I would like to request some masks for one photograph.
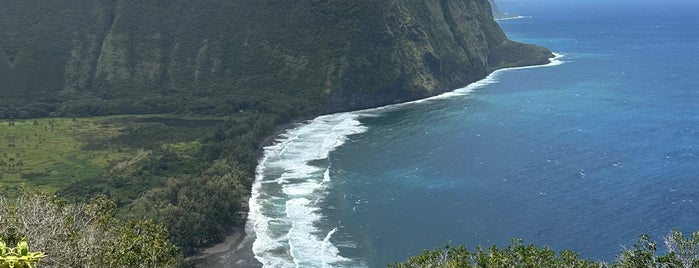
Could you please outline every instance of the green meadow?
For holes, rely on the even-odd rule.
[[[0,186],[13,188],[22,185],[51,192],[57,191],[72,183],[88,178],[97,176],[121,162],[127,161],[137,155],[136,150],[111,146],[93,146],[101,141],[106,141],[119,133],[121,126],[107,123],[109,117],[97,117],[95,118],[49,118],[18,120],[5,120],[0,123],[0,137],[2,141],[0,145]]]

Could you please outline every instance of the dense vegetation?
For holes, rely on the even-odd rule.
[[[121,148],[125,151],[141,150],[136,156],[97,176],[69,185],[58,193],[71,200],[84,201],[97,194],[105,194],[115,201],[119,208],[119,216],[126,218],[152,218],[167,225],[172,239],[186,255],[195,254],[200,248],[220,241],[231,227],[242,226],[246,209],[243,205],[253,182],[256,161],[262,140],[272,133],[277,122],[273,118],[258,114],[242,114],[223,120],[211,120],[179,119],[155,117],[123,117],[107,119],[102,123],[125,126],[120,134],[101,140],[94,140],[84,148],[104,149]]]
[[[37,267],[177,267],[181,256],[176,248],[168,239],[167,231],[163,225],[146,220],[136,220],[122,221],[114,217],[114,203],[103,196],[96,197],[84,204],[71,204],[57,197],[34,191],[21,190],[16,198],[8,200],[4,196],[0,198],[0,232],[4,246],[13,247],[21,244],[25,239],[32,251],[45,253]],[[17,265],[14,267],[33,267],[24,265]]]
[[[32,4],[25,1],[3,1],[0,24],[0,113],[0,118],[24,118],[54,116],[82,116],[167,113],[211,115],[225,115],[250,110],[292,118],[328,112],[369,107],[426,97],[473,82],[496,68],[546,63],[551,54],[547,49],[509,41],[493,19],[487,0],[419,1],[400,0],[382,1],[284,1],[208,0],[196,1],[74,0]]]
[[[271,135],[278,122],[275,118],[256,113],[240,113],[224,118],[180,118],[156,116],[121,116],[86,118],[65,118],[10,120],[0,123],[0,131],[8,141],[7,147],[0,149],[0,177],[10,196],[24,185],[57,193],[70,200],[88,202],[96,195],[105,194],[117,204],[117,217],[125,220],[134,218],[149,219],[165,223],[174,242],[188,255],[195,254],[199,248],[219,241],[233,227],[242,225],[245,211],[244,203],[252,183],[257,156],[263,139]]]
[[[94,196],[104,195],[115,202],[118,219],[149,219],[166,224],[170,238],[187,256],[206,246],[219,241],[232,226],[238,226],[245,220],[245,201],[254,178],[254,171],[262,144],[281,127],[318,114],[377,106],[434,95],[470,83],[499,68],[546,63],[551,53],[543,48],[509,41],[493,19],[487,0],[293,1],[260,0],[144,1],[73,0],[45,2],[3,1],[0,15],[0,109],[7,146],[2,148],[1,183],[14,188],[24,184],[56,193],[71,201],[89,202]],[[108,115],[130,115],[126,116],[93,118]]]
[[[637,243],[630,248],[626,249],[619,254],[614,262],[607,263],[583,259],[579,259],[578,254],[572,251],[566,250],[557,253],[547,247],[540,248],[534,245],[526,245],[520,240],[513,240],[505,249],[492,246],[486,249],[478,247],[473,251],[469,251],[464,245],[452,247],[448,245],[443,248],[436,248],[432,250],[426,250],[419,255],[410,258],[405,262],[388,265],[394,268],[403,268],[446,267],[450,268],[483,267],[556,267],[565,268],[572,267],[587,268],[604,267],[627,268],[650,267],[699,267],[699,230],[686,238],[680,231],[674,230],[663,239],[667,249],[667,253],[660,255],[655,254],[658,248],[657,243],[651,240],[649,236],[641,235]]]

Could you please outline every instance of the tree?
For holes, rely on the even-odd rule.
[[[664,255],[660,255],[656,256],[657,243],[651,240],[650,236],[646,235],[639,236],[639,240],[632,248],[624,250],[619,256],[617,261],[614,266],[622,268],[641,267],[682,267],[686,268],[695,267],[699,267],[699,254],[698,250],[699,242],[699,231],[693,233],[691,237],[685,238],[681,232],[673,229],[664,239],[665,244],[667,247],[668,253]]]
[[[426,250],[421,254],[414,257],[410,257],[408,261],[403,263],[398,263],[388,266],[395,268],[439,267],[454,268],[483,267],[576,267],[584,268],[603,267],[604,264],[588,260],[578,259],[578,255],[571,251],[565,250],[557,254],[548,247],[539,248],[534,245],[524,245],[522,241],[513,239],[507,247],[501,249],[495,246],[485,249],[478,247],[472,252],[467,250],[465,246],[460,246],[452,247],[448,245],[443,249],[439,248],[432,250]]]
[[[670,234],[665,237],[664,241],[671,255],[675,257],[685,268],[695,267],[699,267],[699,231],[694,232],[690,237],[684,238],[682,233],[674,228]]]
[[[176,247],[167,240],[169,236],[165,227],[148,220],[133,220],[126,222],[114,218],[114,203],[103,196],[96,197],[86,204],[72,204],[62,199],[43,193],[23,190],[13,202],[7,202],[6,197],[0,197],[0,233],[4,234],[5,238],[21,236],[26,237],[26,242],[35,250],[46,253],[45,258],[36,267],[175,267],[179,261],[179,253]]]
[[[197,176],[173,178],[169,179],[164,188],[156,188],[146,193],[130,206],[131,212],[136,215],[151,215],[168,226],[172,241],[181,248],[184,253],[190,255],[194,254],[203,246],[220,241],[231,226],[242,224],[242,220],[239,214],[242,199],[247,193],[243,182],[247,176],[234,165],[222,160],[214,162],[207,170]]]
[[[521,240],[512,240],[508,246],[502,249],[495,246],[492,246],[485,250],[478,246],[475,251],[469,251],[464,246],[437,248],[433,250],[425,250],[419,255],[410,258],[405,262],[388,265],[394,268],[431,267],[466,267],[578,267],[583,268],[602,267],[625,268],[656,267],[682,267],[686,268],[699,267],[699,231],[693,233],[690,237],[685,237],[679,230],[673,230],[663,239],[669,252],[664,255],[656,255],[657,245],[648,235],[641,235],[636,243],[630,248],[623,250],[612,264],[582,259],[578,259],[578,254],[565,249],[558,254],[546,246],[540,248],[534,245],[524,245]]]
[[[636,243],[630,248],[625,250],[617,257],[617,261],[615,267],[623,268],[642,267],[658,267],[658,260],[655,255],[657,248],[657,243],[651,240],[648,235],[641,235]]]

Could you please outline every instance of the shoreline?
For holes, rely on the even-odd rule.
[[[198,254],[185,260],[195,260],[196,268],[207,268],[211,267],[230,268],[254,268],[263,267],[262,263],[257,260],[252,249],[253,238],[248,235],[247,231],[247,216],[243,219],[246,223],[242,228],[235,228],[229,232],[221,243],[208,247]],[[317,115],[313,117],[304,117],[296,119],[288,123],[276,126],[272,134],[264,138],[260,143],[257,154],[258,162],[264,155],[264,148],[273,144],[281,134],[305,122],[322,115]],[[246,202],[250,202],[250,195],[248,195]],[[249,213],[249,209],[245,213]]]
[[[246,231],[248,223],[247,220],[244,229],[237,228],[227,235],[223,242],[208,248],[198,255],[190,258],[200,260],[196,267],[226,267],[243,268],[262,267],[262,263],[256,259],[252,247],[254,240]],[[462,87],[433,96],[425,98],[401,103],[391,104],[379,107],[357,110],[348,112],[367,112],[395,108],[403,105],[407,105],[452,96],[460,91],[467,90],[475,86],[480,86],[482,81],[489,79],[503,71],[534,68],[556,66],[562,64],[560,60],[564,55],[557,53],[553,53],[554,57],[549,58],[549,63],[545,64],[523,66],[498,69],[491,72],[486,77]],[[264,157],[264,148],[273,144],[280,135],[302,123],[314,119],[309,117],[304,117],[278,127],[273,134],[265,138],[260,144],[259,158]]]
[[[225,237],[224,241],[220,243],[208,248],[198,255],[194,257],[188,258],[191,260],[196,260],[196,267],[201,268],[215,267],[228,268],[255,268],[262,267],[262,264],[255,257],[252,248],[253,239],[242,229],[236,229]]]
[[[241,229],[237,227],[227,233],[222,242],[206,248],[196,255],[186,258],[186,260],[195,260],[196,267],[201,268],[215,267],[228,268],[253,268],[262,267],[262,264],[255,257],[252,248],[253,239],[247,234],[247,216],[243,219],[246,223]],[[260,143],[257,154],[258,162],[264,155],[264,148],[273,144],[282,133],[293,128],[302,123],[322,115],[310,116],[296,119],[288,123],[276,126],[272,134],[264,138]],[[246,202],[250,202],[250,195],[248,195]],[[244,213],[249,213],[249,210]]]

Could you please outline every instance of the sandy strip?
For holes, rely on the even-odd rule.
[[[244,230],[236,229],[226,236],[223,242],[208,248],[195,258],[200,260],[196,267],[229,268],[244,268],[261,267],[262,265],[256,260],[252,251],[252,245],[253,239],[251,239],[246,235]]]

